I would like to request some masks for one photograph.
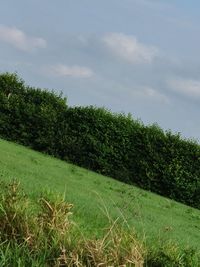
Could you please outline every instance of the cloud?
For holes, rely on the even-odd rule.
[[[168,81],[168,84],[172,90],[182,94],[186,96],[188,96],[194,98],[199,98],[200,96],[200,82],[199,80],[187,79],[177,78],[179,79],[172,79]]]
[[[132,97],[133,96],[140,97],[144,98],[149,99],[152,101],[160,102],[164,104],[169,104],[170,102],[169,98],[164,94],[152,88],[152,87],[143,86],[138,89],[140,90],[135,90],[131,92]]]
[[[56,64],[58,65],[49,66],[45,68],[46,73],[56,76],[65,77],[63,76],[68,76],[78,78],[89,78],[93,76],[94,74],[94,73],[90,68],[83,66],[79,66],[75,65],[73,66],[69,66],[61,64]]]
[[[126,35],[122,33],[110,33],[105,35],[102,39],[103,42],[112,53],[128,62],[136,64],[147,63],[151,63],[158,54],[158,50],[156,47],[152,46],[148,46],[143,44],[139,42],[138,41],[136,37],[130,35]]]
[[[23,51],[31,51],[37,48],[45,48],[46,46],[46,41],[42,38],[27,36],[24,32],[20,30],[15,27],[9,27],[4,25],[0,25],[0,41],[7,43]]]

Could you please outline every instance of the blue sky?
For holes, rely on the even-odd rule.
[[[200,2],[196,0],[76,0],[18,0],[2,0],[0,11],[0,71],[16,72],[29,84],[36,87],[52,89],[63,92],[68,98],[69,105],[93,105],[106,107],[115,112],[130,112],[134,118],[139,118],[146,124],[158,123],[162,128],[181,133],[183,137],[200,139],[200,56],[199,52],[200,42]]]

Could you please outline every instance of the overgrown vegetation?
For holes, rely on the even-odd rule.
[[[200,209],[200,146],[196,143],[192,141],[182,139],[179,134],[173,134],[169,131],[165,132],[156,125],[146,126],[134,119],[130,115],[114,114],[102,108],[90,107],[67,107],[66,100],[62,96],[46,90],[36,89],[26,86],[22,80],[15,74],[4,73],[0,75],[0,137],[17,142],[31,147],[35,149],[52,155],[117,179],[157,193]]]
[[[14,267],[25,266],[42,266],[40,267],[49,266],[72,266],[76,267],[87,266],[137,266],[135,267],[149,266],[194,267],[199,266],[200,260],[199,254],[195,250],[187,249],[181,249],[174,244],[168,242],[157,247],[155,246],[150,248],[145,245],[144,241],[139,241],[133,229],[122,227],[115,221],[110,220],[110,227],[106,230],[102,231],[102,237],[88,240],[79,232],[77,227],[71,219],[71,213],[72,205],[65,202],[64,198],[54,194],[43,194],[37,202],[32,203],[29,199],[19,188],[19,184],[16,180],[9,184],[1,182],[0,213],[0,266],[10,266]]]

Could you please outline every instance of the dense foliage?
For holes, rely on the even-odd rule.
[[[114,114],[103,108],[89,107],[67,107],[66,100],[62,96],[46,90],[37,89],[26,86],[22,80],[15,74],[4,73],[0,75],[0,136],[9,140],[13,140],[38,150],[101,173],[129,183],[135,184],[143,188],[171,198],[198,208],[200,208],[200,146],[194,142],[189,140],[183,140],[179,134],[173,134],[169,131],[165,132],[156,125],[149,126],[145,126],[140,122],[133,119],[130,115]]]
[[[60,118],[67,109],[66,103],[66,99],[62,99],[61,95],[58,95],[53,92],[46,90],[37,89],[26,86],[22,80],[15,74],[4,73],[0,75],[0,135],[5,138],[31,147],[37,150],[55,155],[59,155],[57,153],[56,138],[58,129],[57,125],[60,120]]]

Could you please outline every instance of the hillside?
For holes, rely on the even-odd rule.
[[[180,244],[198,247],[200,249],[199,239],[200,241],[200,211],[168,199],[109,178],[51,157],[4,140],[0,140],[0,175],[1,179],[6,180],[15,178],[19,180],[27,193],[34,199],[40,195],[43,190],[52,190],[60,193],[64,193],[67,201],[74,204],[73,212],[75,220],[79,225],[81,230],[88,236],[101,234],[101,230],[107,226],[108,220],[106,210],[112,218],[123,217],[126,219],[129,225],[133,225],[142,237],[146,237],[150,241],[160,239],[171,239],[176,241]]]

